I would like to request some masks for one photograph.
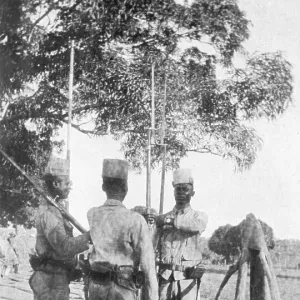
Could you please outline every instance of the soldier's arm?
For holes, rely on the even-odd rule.
[[[44,230],[44,234],[52,247],[59,255],[64,257],[69,256],[73,256],[88,249],[89,247],[90,233],[88,232],[83,234],[76,237],[72,237],[68,236],[65,230],[63,217],[56,207],[52,207],[44,213],[42,221],[42,225]]]
[[[206,214],[202,212],[195,211],[190,214],[186,215],[180,215],[175,218],[174,222],[174,226],[178,229],[188,232],[202,233],[206,228],[208,220],[208,218]]]
[[[149,300],[158,300],[158,284],[156,275],[155,262],[155,257],[151,237],[146,221],[143,218],[139,227],[139,231],[137,234],[135,244],[136,242],[137,251],[139,252],[140,262],[140,269],[144,272],[145,276],[145,290],[147,291]]]

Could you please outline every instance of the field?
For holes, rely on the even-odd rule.
[[[10,274],[0,279],[0,300],[32,300],[33,296],[30,288],[28,284],[28,279],[32,272],[29,266],[23,266],[21,269],[19,274]],[[291,270],[285,271],[279,270],[275,270],[277,277],[277,281],[281,296],[281,300],[300,300],[300,270]],[[223,269],[210,269],[204,274],[201,285],[201,299],[208,299],[213,300],[222,281],[226,270],[224,267]],[[234,298],[236,280],[237,276],[233,275],[224,289],[219,300],[233,300]],[[78,300],[82,299],[82,282],[76,282],[71,284],[71,295],[70,299]],[[249,294],[246,298],[249,299]]]
[[[281,300],[300,300],[300,270],[278,270],[274,269],[277,276],[277,282],[281,297]],[[205,273],[202,279],[201,288],[201,299],[214,299],[220,285],[225,275],[227,269],[223,268],[223,269],[212,269]],[[236,283],[237,277],[235,273],[229,281],[221,293],[220,300],[232,300],[234,299]],[[249,299],[249,288],[247,288],[247,299]],[[249,277],[248,279],[248,286],[249,284]]]

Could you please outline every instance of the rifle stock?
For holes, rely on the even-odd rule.
[[[67,212],[64,208],[60,206],[48,195],[46,193],[41,187],[37,185],[31,177],[21,168],[20,168],[14,160],[6,154],[4,150],[0,147],[0,152],[6,160],[7,160],[25,177],[39,193],[48,203],[56,207],[62,213],[63,217],[67,220],[76,228],[82,233],[86,233],[87,231],[76,219]]]

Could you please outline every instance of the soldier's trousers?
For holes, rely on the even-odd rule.
[[[54,273],[47,273],[43,271],[35,271],[30,278],[29,281],[30,286],[33,291],[34,295],[34,300],[69,300],[69,295],[70,291],[69,286],[69,280],[66,272]]]
[[[124,288],[111,281],[109,282],[101,283],[96,281],[90,280],[88,294],[89,300],[136,300],[137,298],[137,292],[135,291]]]
[[[197,283],[197,279],[186,280],[174,280],[172,279],[166,280],[160,276],[159,281],[159,300],[199,300],[200,298],[199,283]]]

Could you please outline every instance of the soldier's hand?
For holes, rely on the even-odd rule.
[[[158,216],[156,219],[156,221],[157,227],[161,227],[165,225],[175,226],[174,225],[174,219],[175,221],[174,217],[166,216]]]
[[[157,227],[161,227],[164,226],[164,221],[165,217],[161,215],[160,215],[156,217],[156,225]]]
[[[165,225],[169,225],[174,226],[174,224],[175,218],[173,217],[167,216],[164,221],[165,223]]]
[[[90,230],[85,233],[83,234],[86,235],[89,240],[89,244],[93,244],[90,233]]]
[[[80,258],[79,257],[78,264],[78,265],[83,274],[85,274],[85,275],[89,274],[89,273],[91,269],[91,267],[88,260],[83,258],[84,259]]]
[[[200,266],[189,267],[185,270],[184,274],[187,279],[201,279],[206,270],[205,268],[206,267],[202,265]]]

